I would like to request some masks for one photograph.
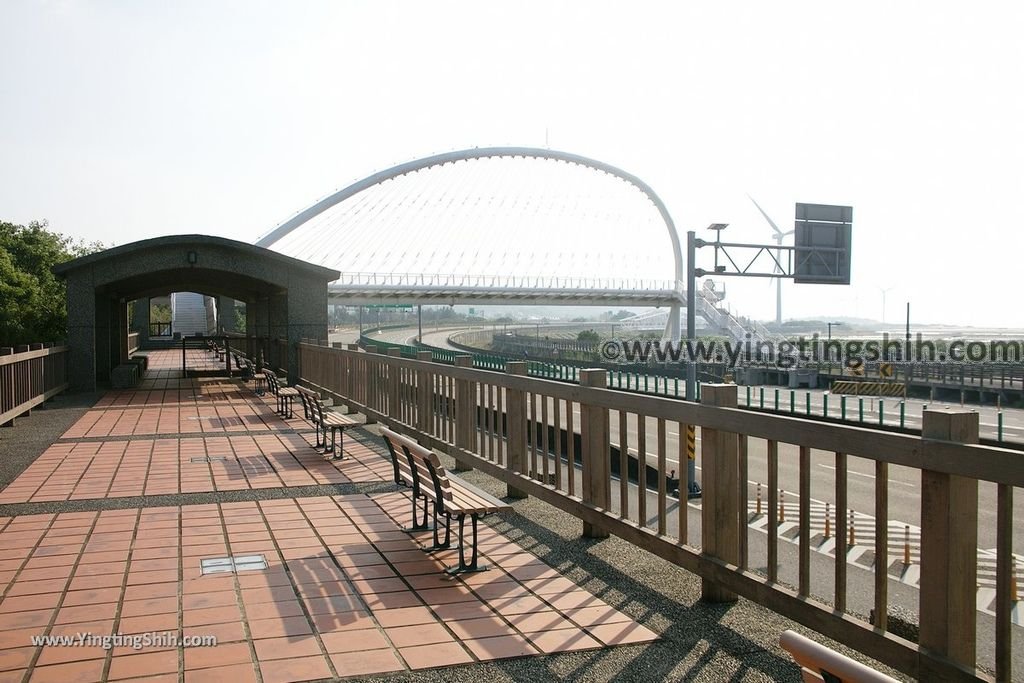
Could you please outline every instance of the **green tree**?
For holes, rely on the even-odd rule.
[[[51,266],[105,248],[99,243],[85,244],[49,230],[46,222],[31,222],[28,227],[0,221],[0,347],[63,339],[67,337],[66,289],[64,281],[52,273]]]
[[[588,330],[580,331],[577,336],[577,342],[583,344],[597,344],[600,340],[600,336],[595,330]]]
[[[172,316],[171,308],[169,304],[162,304],[159,303],[151,305],[151,310],[150,319],[151,323],[161,323],[170,324]]]

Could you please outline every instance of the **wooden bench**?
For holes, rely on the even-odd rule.
[[[420,484],[416,470],[412,469],[407,449],[415,442],[386,428],[382,428],[381,433],[384,439],[392,461],[395,484],[410,488],[412,493],[412,526],[401,529],[408,533],[434,529],[428,524],[429,504],[430,499],[420,490]],[[422,501],[423,506],[422,521],[420,520],[417,501]]]
[[[276,396],[278,405],[277,410],[278,414],[284,418],[289,419],[293,417],[293,403],[295,398],[299,396],[298,391],[293,387],[289,387],[282,384],[280,380],[273,371],[265,368],[264,373],[270,389],[272,393]]]
[[[447,473],[441,464],[437,454],[409,439],[401,441],[401,446],[409,461],[409,468],[417,483],[418,492],[433,504],[433,546],[425,548],[427,552],[451,548],[451,519],[457,520],[459,525],[459,565],[445,569],[449,575],[486,570],[487,566],[478,563],[478,520],[488,514],[513,509],[510,505],[466,482]],[[471,558],[467,561],[465,522],[468,516],[472,522]],[[439,537],[439,518],[445,518],[445,537],[443,543]]]
[[[781,646],[791,653],[795,662],[800,666],[804,683],[897,683],[894,679],[834,651],[791,630],[782,632],[780,639]]]
[[[259,396],[264,396],[267,386],[267,378],[265,372],[259,371],[254,364],[252,360],[244,358],[245,365],[249,374],[254,383],[253,388],[255,394]]]
[[[339,460],[343,458],[343,451],[342,447],[344,430],[362,424],[352,416],[339,413],[326,409],[319,393],[297,384],[296,389],[302,402],[305,418],[315,425],[316,433],[316,448],[324,447],[324,453],[335,453],[333,459]],[[327,433],[330,429],[331,438],[328,446]],[[341,439],[337,438],[337,432],[341,432]],[[320,435],[323,430],[323,440],[322,445]]]
[[[207,340],[206,343],[207,347],[207,351],[215,353],[216,359],[219,361],[223,360],[224,349],[213,340]]]

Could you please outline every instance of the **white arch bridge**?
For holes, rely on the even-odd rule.
[[[654,190],[639,178],[609,164],[565,152],[521,147],[474,148],[427,157],[385,169],[319,200],[258,240],[255,244],[340,271],[341,277],[329,286],[330,301],[352,305],[389,303],[652,306],[666,309],[665,336],[679,339],[680,308],[686,308],[681,244],[672,217]],[[697,294],[698,313],[710,324],[741,339],[749,332],[756,340],[768,336],[762,326],[748,324],[720,308],[714,293],[703,289]]]

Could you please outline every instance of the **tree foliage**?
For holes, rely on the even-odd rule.
[[[150,318],[149,317],[150,323],[159,323],[170,324],[172,320],[172,312],[169,304],[157,303],[151,303]]]
[[[65,339],[67,335],[66,289],[64,281],[51,272],[52,266],[104,248],[101,243],[85,244],[49,230],[46,222],[31,222],[28,227],[0,221],[0,346],[7,346]]]

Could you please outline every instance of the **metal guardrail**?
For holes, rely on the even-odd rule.
[[[807,366],[827,375],[853,379],[876,378],[881,376],[881,366],[888,366],[891,373],[888,380],[910,384],[958,386],[968,390],[986,389],[995,390],[1024,390],[1024,363],[998,362],[942,362],[916,361],[909,363],[878,361],[864,362],[862,374],[856,375],[846,364],[833,362],[821,362]]]
[[[18,417],[30,412],[32,408],[48,400],[68,387],[66,366],[68,346],[56,346],[51,343],[38,343],[24,346],[0,348],[0,425],[10,425]]]
[[[993,638],[996,680],[1012,679],[1011,620],[1013,488],[1024,486],[1021,453],[977,444],[978,416],[969,412],[926,411],[922,437],[738,409],[735,385],[705,385],[701,404],[607,390],[606,371],[583,371],[578,387],[526,376],[525,363],[509,363],[506,372],[486,372],[469,367],[470,358],[459,358],[454,366],[404,358],[396,348],[391,356],[303,344],[299,347],[301,381],[336,397],[339,402],[507,483],[510,496],[532,495],[581,519],[587,537],[615,535],[703,577],[705,600],[730,601],[741,595],[920,680],[991,680],[976,670],[978,482],[995,484],[996,532],[996,613]],[[921,475],[920,636],[918,645],[888,631],[888,574],[877,570],[867,582],[875,617],[871,625],[848,608],[850,581],[846,562],[835,562],[831,605],[811,594],[811,449],[832,453],[837,510],[847,509],[850,455],[874,463],[875,524],[873,550],[878,558],[888,555],[889,466],[916,468]],[[768,534],[766,557],[752,558],[748,535],[748,454],[755,446],[766,449],[768,486],[767,526],[779,527],[779,453],[793,456],[798,464],[797,548],[780,547],[777,534]],[[701,428],[704,499],[699,540],[690,537],[687,506],[670,503],[668,466],[685,458],[685,438],[678,454],[668,452],[669,436],[682,434],[689,424]],[[656,486],[611,477],[608,453],[625,453],[634,447],[641,465],[657,469]],[[835,526],[835,557],[845,557],[853,542],[842,523]],[[687,476],[683,467],[679,484],[681,491]],[[764,563],[765,575],[753,569]]]
[[[833,381],[830,388],[831,394],[849,394],[857,396],[881,396],[906,397],[906,385],[897,383],[861,381]]]

